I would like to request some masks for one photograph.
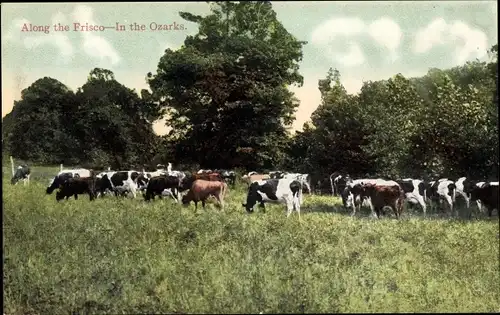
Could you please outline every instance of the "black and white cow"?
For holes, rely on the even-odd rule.
[[[253,211],[254,206],[258,203],[263,210],[266,209],[264,203],[273,203],[286,204],[287,210],[287,217],[289,217],[294,209],[297,211],[300,219],[301,196],[302,194],[302,183],[296,179],[284,178],[282,179],[272,179],[256,181],[250,184],[247,195],[246,203],[242,204],[248,213],[254,212]]]
[[[64,182],[70,178],[89,177],[91,177],[91,171],[87,169],[74,169],[62,170],[52,179],[47,188],[46,191],[47,194],[52,194],[53,191],[61,186]]]
[[[404,192],[406,198],[410,204],[419,204],[422,208],[424,216],[426,215],[426,185],[424,181],[417,179],[408,178],[404,179],[395,181],[400,185]]]
[[[29,183],[31,172],[30,168],[26,165],[21,165],[23,166],[18,166],[11,180],[11,185],[15,185],[21,180],[23,181],[24,185],[30,184]]]
[[[435,203],[439,204],[444,201],[450,209],[450,214],[454,213],[453,212],[454,205],[456,198],[456,187],[455,182],[446,178],[443,178],[436,181],[432,181],[427,185],[427,189],[426,193],[427,195],[427,199],[432,208],[433,204]],[[458,216],[458,210],[457,213]]]
[[[136,171],[130,170],[132,171],[120,171],[102,172],[96,176],[100,183],[100,193],[103,194],[106,189],[108,189],[114,192],[116,196],[121,195],[127,193],[132,193],[134,199],[136,198],[138,187],[145,184],[146,177],[141,175],[141,173]]]
[[[499,195],[498,197],[499,189],[499,182],[487,182],[481,185],[477,185],[472,189],[471,194],[471,200],[474,200],[482,202],[480,204],[485,206],[488,211],[488,216],[491,217],[494,209],[499,210]]]
[[[161,199],[166,190],[170,191],[172,196],[176,202],[180,201],[178,194],[180,185],[180,181],[181,182],[177,176],[166,175],[162,176],[152,177],[149,181],[147,185],[146,192],[144,196],[145,200],[148,201],[152,198],[154,200],[157,194]]]

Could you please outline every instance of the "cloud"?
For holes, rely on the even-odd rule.
[[[398,57],[397,50],[399,47],[402,37],[402,32],[398,24],[394,21],[386,17],[382,17],[367,25],[364,21],[359,18],[334,18],[324,22],[314,29],[311,35],[311,43],[319,48],[330,58],[331,58],[347,67],[350,67],[362,65],[366,59],[359,43],[366,42],[366,36],[370,37],[376,43],[389,51],[389,61],[395,61]],[[348,53],[342,54],[334,51],[333,47],[339,46],[338,40],[342,38],[350,40]],[[355,39],[359,40],[358,44]]]
[[[82,48],[86,54],[101,61],[109,61],[113,65],[117,64],[122,60],[115,48],[103,37],[89,32],[80,32],[83,38]],[[80,23],[84,24],[86,23],[94,25],[101,25],[95,21],[93,15],[93,11],[91,7],[84,5],[77,5],[72,14],[75,23]]]
[[[368,32],[371,37],[381,46],[386,48],[390,53],[389,57],[391,61],[395,61],[398,57],[397,50],[400,44],[402,37],[402,32],[399,26],[396,22],[388,18],[384,17],[377,20],[370,24],[368,28]]]
[[[30,35],[23,37],[25,33],[21,31],[24,25],[32,23],[29,20],[22,18],[13,21],[11,29],[6,33],[5,40],[18,43],[22,43],[24,47],[30,50],[38,48],[41,46],[51,45],[55,47],[59,50],[59,59],[57,60],[66,64],[70,62],[74,54],[74,49],[67,35],[58,32],[54,32],[52,28],[50,29],[48,35],[43,32],[38,33],[34,33],[38,35]],[[57,23],[63,23],[66,21],[64,15],[58,12],[52,16],[50,26],[51,26]]]
[[[423,54],[428,52],[436,46],[445,45],[456,45],[454,56],[454,62],[457,64],[462,64],[470,58],[482,58],[487,55],[488,45],[488,40],[486,34],[477,28],[472,28],[464,22],[457,20],[452,23],[448,23],[442,18],[437,18],[416,33],[413,48],[414,54]],[[457,43],[462,43],[461,45]]]

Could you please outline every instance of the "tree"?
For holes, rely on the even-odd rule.
[[[150,119],[154,121],[160,114],[159,105],[154,102],[146,90],[141,91],[143,98],[139,97],[135,91],[124,86],[114,79],[114,75],[110,70],[96,68],[91,71],[87,81],[76,93],[79,105],[72,114],[74,122],[73,127],[73,133],[79,135],[79,141],[83,144],[81,155],[92,164],[104,166],[114,165],[116,167],[132,166],[144,164],[156,154],[155,150],[158,138],[153,131]]]
[[[45,77],[36,81],[26,89],[21,92],[21,101],[14,101],[14,107],[10,116],[13,120],[7,138],[8,145],[11,151],[11,154],[21,159],[34,161],[44,163],[56,163],[65,158],[73,159],[75,155],[70,145],[74,139],[71,134],[66,131],[65,127],[67,122],[64,119],[64,112],[71,112],[71,108],[74,100],[74,94],[70,89],[60,82],[53,78]]]
[[[241,166],[254,169],[271,168],[283,158],[282,152],[288,140],[289,134],[287,128],[292,124],[298,101],[286,87],[292,84],[302,84],[303,77],[298,73],[298,64],[302,57],[302,47],[305,43],[294,38],[277,19],[270,2],[215,2],[211,7],[211,14],[205,17],[197,16],[181,11],[180,17],[200,25],[197,35],[187,37],[182,48],[176,51],[166,50],[158,65],[156,75],[148,74],[149,83],[154,96],[167,110],[167,124],[173,128],[169,137],[176,145],[176,160],[191,161],[208,168]]]

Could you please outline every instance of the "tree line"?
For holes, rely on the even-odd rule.
[[[18,158],[38,163],[80,165],[107,168],[145,167],[168,162],[205,168],[238,168],[261,171],[279,169],[310,173],[318,179],[338,170],[356,176],[373,176],[404,177],[469,176],[488,179],[498,173],[498,149],[497,44],[490,49],[490,61],[474,61],[449,69],[432,69],[422,78],[405,78],[401,73],[385,80],[364,82],[360,93],[354,95],[347,93],[341,82],[340,72],[331,68],[318,83],[321,102],[301,131],[292,134],[291,128],[299,102],[288,87],[294,84],[301,86],[304,80],[298,69],[305,41],[300,41],[287,31],[278,20],[269,1],[248,2],[214,2],[209,15],[204,17],[180,11],[181,18],[199,25],[198,33],[185,39],[183,47],[175,51],[167,49],[160,59],[155,73],[147,72],[146,79],[151,91],[143,90],[139,93],[117,82],[111,70],[96,68],[90,72],[87,82],[74,92],[56,79],[43,77],[22,92],[21,99],[14,102],[14,108],[3,120],[3,149]],[[163,117],[172,129],[166,136],[158,136],[153,132],[152,123]]]

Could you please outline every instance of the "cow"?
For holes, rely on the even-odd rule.
[[[56,192],[56,200],[59,201],[65,198],[68,200],[72,195],[77,200],[79,194],[88,194],[92,202],[95,198],[95,183],[96,177],[70,177],[60,185],[60,190]]]
[[[270,175],[266,174],[258,174],[255,172],[250,172],[248,176],[248,174],[243,176],[242,179],[245,182],[249,185],[254,182],[256,181],[270,179]]]
[[[178,194],[180,185],[180,181],[177,176],[165,175],[160,176],[152,177],[149,181],[147,185],[146,192],[144,196],[145,200],[148,201],[152,198],[154,200],[156,195],[162,198],[163,193],[166,189],[170,190],[172,196],[176,202],[179,202]]]
[[[91,171],[87,169],[74,169],[62,170],[52,179],[47,188],[46,191],[47,194],[52,194],[52,193],[55,189],[59,188],[61,184],[65,181],[70,178],[87,177],[91,177]]]
[[[400,185],[394,181],[389,181],[379,178],[377,179],[367,179],[349,180],[346,184],[345,189],[341,192],[341,196],[343,203],[344,207],[353,209],[352,215],[353,217],[356,213],[357,208],[360,210],[362,205],[370,206],[373,215],[375,214],[373,205],[371,204],[370,195],[368,194],[363,194],[363,189],[362,187],[366,184],[373,184],[381,186],[383,185],[388,186],[395,186]]]
[[[101,187],[101,191],[108,189],[114,192],[116,197],[120,194],[128,193],[132,193],[134,199],[136,197],[138,186],[144,185],[145,178],[144,176],[140,177],[141,173],[132,170],[130,171],[103,172],[97,175],[97,179],[102,179]],[[138,185],[138,180],[141,182]]]
[[[242,204],[248,213],[252,213],[254,206],[258,203],[261,208],[265,211],[265,207],[264,203],[268,202],[281,204],[285,202],[287,209],[287,217],[289,217],[294,209],[297,211],[300,219],[300,211],[302,196],[302,183],[296,179],[286,178],[282,179],[277,179],[259,180],[251,183],[248,190],[246,201],[247,202]]]
[[[487,182],[482,185],[476,185],[471,191],[471,200],[477,200],[481,202],[481,205],[483,205],[487,208],[489,217],[492,217],[493,210],[499,210],[499,198],[498,194],[499,190],[499,182]]]
[[[424,216],[426,216],[426,198],[427,200],[426,191],[426,185],[423,180],[408,178],[404,178],[406,179],[396,180],[403,190],[406,198],[410,204],[419,204],[422,208]]]
[[[195,211],[197,211],[197,205],[200,200],[202,203],[202,207],[205,208],[207,197],[211,196],[215,197],[219,203],[222,210],[224,206],[224,198],[226,193],[228,189],[228,185],[224,182],[218,181],[209,181],[200,179],[196,179],[193,183],[187,194],[182,197],[182,203],[184,206],[188,206],[192,200],[195,204]]]
[[[11,185],[15,185],[21,180],[22,180],[24,185],[30,184],[29,183],[31,172],[29,166],[25,165],[21,165],[23,166],[18,166],[11,180]]]
[[[361,188],[362,189],[361,196],[369,197],[372,206],[376,214],[377,218],[380,218],[380,215],[384,207],[388,206],[392,208],[397,218],[399,219],[402,213],[403,209],[403,204],[405,196],[404,190],[402,189],[400,185],[393,181],[380,181],[376,183],[369,183],[363,184]]]
[[[436,181],[431,181],[427,187],[427,191],[426,192],[428,201],[432,208],[433,203],[440,203],[445,201],[447,205],[450,209],[450,216],[453,212],[454,205],[456,198],[456,187],[455,182],[446,178],[442,178]],[[457,214],[458,216],[458,209]]]
[[[344,207],[348,209],[351,208],[353,209],[352,216],[356,215],[356,210],[361,208],[362,204],[369,206],[368,197],[361,196],[362,190],[362,186],[367,183],[376,183],[378,179],[362,179],[354,180],[350,179],[346,183],[344,189],[341,191],[339,191],[342,201]]]

